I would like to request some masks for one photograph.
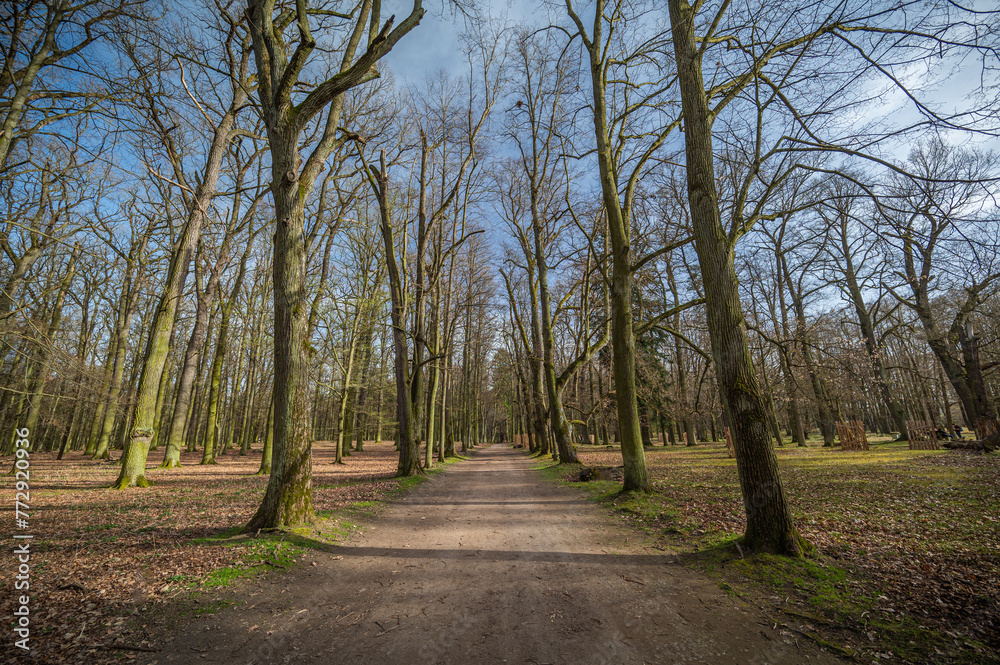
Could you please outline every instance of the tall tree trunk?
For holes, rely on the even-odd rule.
[[[192,395],[197,373],[198,360],[201,354],[208,325],[208,311],[214,295],[217,278],[214,274],[210,279],[208,288],[203,294],[200,270],[196,264],[195,275],[197,304],[195,318],[188,344],[186,348],[180,374],[169,436],[166,442],[164,459],[158,468],[168,469],[180,467],[180,453],[192,405]]]
[[[29,383],[28,415],[25,425],[33,438],[38,435],[37,429],[45,383],[48,377],[54,341],[54,335],[59,329],[65,298],[75,274],[76,264],[80,251],[80,246],[78,242],[74,247],[69,259],[66,273],[60,282],[54,302],[49,324],[40,342],[32,375],[32,379]]]
[[[380,157],[380,169],[368,168],[371,187],[378,201],[380,213],[380,229],[383,240],[390,289],[392,334],[394,353],[394,371],[396,384],[399,458],[396,477],[403,477],[424,473],[420,465],[418,443],[415,433],[415,417],[413,407],[406,335],[406,304],[402,286],[402,279],[396,257],[396,250],[391,218],[387,174],[384,153]]]
[[[246,527],[246,531],[310,523],[315,517],[312,500],[312,454],[308,410],[308,375],[311,352],[306,344],[307,311],[305,293],[305,274],[306,260],[304,202],[300,196],[298,163],[298,132],[285,132],[269,127],[272,161],[272,187],[277,223],[274,244],[273,278],[274,290],[274,405],[272,469],[264,500]]]
[[[715,180],[711,118],[702,75],[701,56],[695,37],[694,9],[686,0],[669,0],[669,12],[685,128],[686,166],[689,201],[695,245],[705,289],[707,319],[721,397],[732,427],[738,472],[747,518],[744,543],[753,550],[801,557],[806,544],[797,531],[782,485],[775,454],[770,441],[766,402],[758,386],[749,349],[734,260],[734,251],[722,225]]]
[[[618,424],[624,467],[623,491],[648,491],[649,482],[642,442],[635,379],[635,342],[631,307],[632,272],[631,268],[630,231],[618,205],[617,184],[612,175],[610,159],[611,147],[599,139],[598,146],[598,161],[601,166],[601,178],[612,246],[612,281],[611,288],[613,371],[618,418]]]
[[[120,489],[136,486],[145,487],[149,484],[145,476],[145,469],[150,443],[154,434],[158,390],[169,350],[178,305],[183,293],[193,255],[200,239],[203,224],[217,185],[224,156],[228,150],[237,112],[244,104],[246,94],[243,88],[237,84],[234,100],[213,133],[201,179],[188,206],[187,216],[170,263],[161,299],[152,319],[150,336],[143,362],[143,368],[134,406],[132,427],[122,464],[122,471],[112,487]]]
[[[606,100],[607,70],[600,27],[603,20],[601,3],[594,21],[594,33],[587,46],[590,63],[593,98],[593,114],[598,168],[611,248],[611,335],[613,358],[613,377],[624,471],[623,491],[648,491],[650,486],[641,436],[636,387],[635,358],[635,341],[632,310],[632,276],[631,223],[627,199],[624,207],[619,196],[619,183],[608,124],[608,108]]]

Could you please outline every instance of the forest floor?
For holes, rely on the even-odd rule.
[[[232,453],[218,457],[218,465],[199,465],[201,453],[183,453],[181,469],[156,469],[163,452],[150,452],[147,475],[153,487],[120,491],[107,489],[121,469],[116,463],[94,461],[72,452],[57,462],[54,452],[30,455],[29,532],[32,536],[30,567],[31,654],[26,663],[95,663],[150,647],[130,634],[144,615],[181,602],[193,616],[214,610],[211,591],[231,585],[237,578],[258,576],[265,571],[285,568],[305,551],[278,538],[220,541],[220,534],[231,534],[250,519],[262,498],[269,477],[254,475],[260,464],[260,450],[243,457]],[[364,451],[353,453],[344,465],[334,465],[335,445],[328,442],[314,443],[314,503],[330,539],[348,535],[383,500],[414,484],[415,479],[393,480],[398,458],[392,443],[366,443]],[[11,550],[17,543],[8,536],[0,560],[0,578],[10,581],[0,599],[5,636],[0,639],[0,662],[7,663],[11,654],[21,659],[25,654],[13,648],[8,628],[18,593],[12,589],[18,562]],[[1,475],[0,492],[12,523],[15,494],[15,477]],[[0,460],[8,469],[13,457]]]
[[[581,463],[604,471],[605,480],[572,483],[650,537],[650,543],[678,553],[685,564],[707,574],[732,595],[748,600],[783,622],[791,623],[855,653],[862,662],[1000,663],[1000,455],[981,455],[958,451],[909,451],[906,444],[874,441],[870,451],[846,451],[811,440],[807,449],[788,445],[776,449],[784,485],[802,534],[817,546],[817,556],[799,561],[763,556],[746,556],[735,544],[746,526],[734,459],[728,457],[724,443],[702,443],[693,447],[647,447],[645,456],[654,488],[650,495],[620,498],[621,457],[618,447],[580,446]],[[579,468],[543,463],[548,475],[569,482],[579,478]]]
[[[179,470],[149,469],[153,488],[123,492],[106,489],[118,472],[117,464],[33,454],[30,504],[32,653],[16,663],[176,662],[485,663],[840,662],[814,645],[852,652],[858,662],[996,663],[1000,567],[1000,456],[907,450],[905,444],[876,444],[869,453],[822,449],[813,441],[810,448],[778,448],[784,482],[802,531],[819,548],[817,557],[800,561],[745,555],[734,544],[744,525],[735,468],[722,443],[646,449],[654,492],[644,497],[618,497],[621,457],[617,448],[581,446],[582,461],[605,468],[611,480],[553,483],[542,479],[578,476],[578,467],[555,466],[500,445],[482,451],[428,483],[393,480],[397,456],[391,444],[369,444],[338,467],[328,442],[314,445],[314,494],[322,522],[314,530],[249,538],[235,534],[256,509],[268,478],[254,475],[260,454],[224,456],[216,466],[199,467],[200,455],[185,454]],[[14,478],[0,475],[0,494],[13,504]],[[0,556],[0,576],[15,576],[15,556]],[[15,595],[11,589],[0,597],[0,613],[11,617]],[[11,637],[0,640],[0,662],[10,662]]]
[[[397,663],[475,665],[499,663],[635,665],[660,663],[765,664],[838,663],[838,659],[793,632],[777,629],[760,611],[724,593],[714,582],[678,563],[674,555],[645,546],[634,533],[576,491],[545,480],[535,469],[537,462],[501,443],[474,452],[472,457],[394,501],[365,528],[335,545],[308,536],[295,541],[312,547],[305,559],[290,571],[248,584],[218,598],[235,604],[215,614],[154,629],[172,636],[154,654],[141,654],[138,660],[148,665],[174,663],[303,663],[385,665]]]

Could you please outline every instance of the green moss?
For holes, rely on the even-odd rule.
[[[280,540],[276,542],[268,539],[260,539],[249,542],[249,551],[244,554],[241,562],[236,565],[219,568],[211,572],[198,585],[204,588],[214,588],[228,586],[238,579],[256,577],[272,568],[286,568],[292,565],[297,557],[301,556],[305,550],[299,543],[291,544]],[[247,545],[247,540],[242,543]],[[220,543],[225,545],[230,543]]]
[[[193,539],[192,542],[196,544],[212,544],[233,545],[241,543],[242,539],[231,540],[240,534],[242,527],[233,527],[221,531],[215,535],[207,537]]]
[[[413,475],[395,479],[399,482],[395,491],[396,492],[404,492],[410,490],[427,480],[428,475]],[[437,470],[433,469],[428,473],[433,473]]]
[[[192,610],[194,615],[203,615],[214,614],[228,607],[236,605],[235,601],[227,599],[219,599],[200,604]]]

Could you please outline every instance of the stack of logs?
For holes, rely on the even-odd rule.
[[[838,421],[836,424],[838,435],[842,449],[847,450],[869,450],[869,445],[864,425],[861,421],[848,421],[844,422]]]

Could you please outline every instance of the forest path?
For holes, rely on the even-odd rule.
[[[675,557],[626,542],[638,539],[578,492],[544,480],[532,468],[536,462],[501,443],[481,450],[388,507],[372,526],[348,544],[310,553],[304,566],[261,583],[241,605],[201,619],[168,641],[161,652],[142,658],[145,663],[306,663],[375,665],[527,663],[537,665],[703,663],[838,663],[837,659],[800,639],[795,641],[776,633],[761,614],[743,609],[712,582],[674,562]]]

